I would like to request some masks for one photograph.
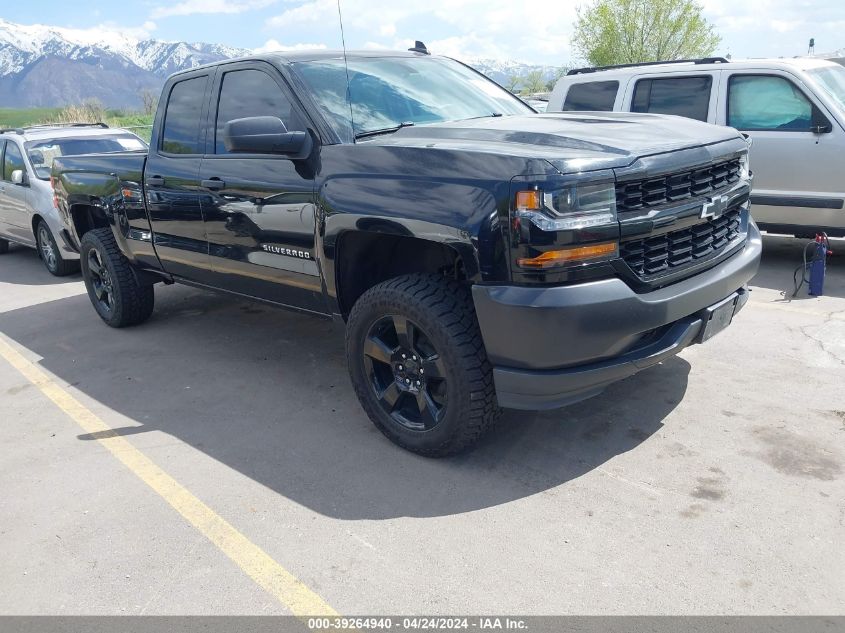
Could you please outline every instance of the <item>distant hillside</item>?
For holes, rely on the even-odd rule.
[[[513,61],[506,61],[486,59],[477,59],[466,62],[501,85],[507,85],[508,81],[511,77],[524,77],[533,72],[540,71],[544,81],[550,81],[556,77],[560,68],[556,66],[540,65],[534,65]]]

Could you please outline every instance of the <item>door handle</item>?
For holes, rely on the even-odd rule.
[[[146,178],[146,185],[152,187],[159,187],[165,185],[165,179],[160,176],[151,176]]]
[[[225,182],[219,178],[215,177],[210,179],[200,181],[202,187],[213,191],[217,191],[221,190],[225,188]]]

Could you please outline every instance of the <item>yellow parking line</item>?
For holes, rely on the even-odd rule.
[[[302,618],[315,615],[334,616],[338,613],[318,595],[220,516],[185,488],[126,440],[118,435],[94,413],[61,387],[39,368],[16,350],[0,334],[0,355],[81,427],[86,433],[97,434],[98,441],[138,477],[151,488],[257,583],[276,598],[295,615]]]

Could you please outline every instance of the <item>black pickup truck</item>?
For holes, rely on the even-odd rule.
[[[539,114],[493,82],[459,62],[421,52],[324,52],[242,58],[178,73],[167,80],[155,119],[150,152],[57,158],[53,165],[55,201],[66,223],[66,239],[79,248],[87,291],[100,318],[113,328],[140,324],[153,312],[154,284],[180,282],[328,317],[345,324],[349,372],[361,404],[375,424],[396,444],[426,455],[447,455],[469,446],[496,419],[501,407],[547,410],[599,394],[604,387],[715,335],[747,301],[746,285],[758,268],[762,239],[749,214],[748,144],[736,131],[680,118],[645,114],[583,113]]]

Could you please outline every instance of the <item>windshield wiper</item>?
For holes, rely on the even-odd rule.
[[[464,119],[466,120],[470,120],[486,118],[498,118],[503,116],[503,114],[499,112],[494,112],[492,113],[478,116],[474,117],[470,117],[469,119]]]
[[[415,126],[414,122],[402,122],[395,126],[379,129],[361,132],[355,135],[355,140],[384,134],[388,134],[396,132],[403,128]]]

